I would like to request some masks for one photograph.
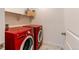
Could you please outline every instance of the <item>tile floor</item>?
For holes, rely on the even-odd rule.
[[[47,44],[43,43],[43,44],[40,48],[39,50],[64,50],[62,48],[54,45]]]

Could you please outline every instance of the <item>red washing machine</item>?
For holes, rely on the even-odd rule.
[[[34,40],[35,44],[34,42],[34,48],[35,50],[40,48],[41,44],[42,46],[43,38],[43,30],[42,25],[27,25],[22,27],[28,27],[29,29],[29,27],[33,28],[34,34]]]
[[[28,28],[20,27],[16,27],[14,28],[10,28],[6,31],[5,32],[5,49],[8,50],[30,50],[34,49],[34,38],[33,40],[34,35],[33,37],[34,34],[32,30],[32,28]]]

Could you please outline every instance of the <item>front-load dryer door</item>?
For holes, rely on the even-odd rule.
[[[27,36],[29,37],[26,37],[24,41],[23,41],[20,49],[23,50],[33,50],[34,48],[34,41],[32,36]]]
[[[41,29],[38,34],[38,45],[40,45],[40,43],[43,39],[43,33]]]

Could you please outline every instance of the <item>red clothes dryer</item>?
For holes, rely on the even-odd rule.
[[[34,40],[35,44],[34,42],[34,48],[35,50],[40,48],[41,44],[42,46],[43,38],[43,29],[42,25],[27,25],[22,27],[28,27],[29,29],[29,27],[33,28],[34,36]]]
[[[34,33],[33,34],[32,28],[28,28],[20,27],[16,27],[14,28],[10,28],[6,31],[5,32],[5,49],[8,50],[30,50],[34,49],[34,41],[33,37]]]

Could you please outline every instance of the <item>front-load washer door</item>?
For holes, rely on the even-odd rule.
[[[34,41],[32,36],[28,36],[27,39],[26,37],[21,46],[21,50],[32,50],[34,47]]]
[[[43,33],[41,29],[38,34],[38,45],[40,45],[40,41],[41,42],[43,38]]]

